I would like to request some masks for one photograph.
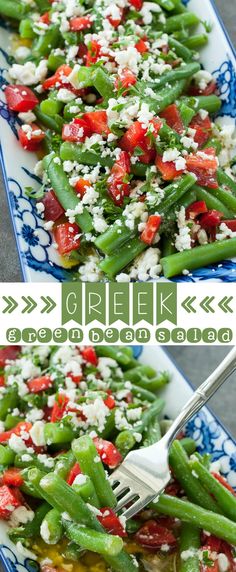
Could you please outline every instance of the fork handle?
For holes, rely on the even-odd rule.
[[[184,406],[179,414],[163,438],[167,443],[167,447],[171,444],[176,435],[184,426],[203,406],[214,394],[226,380],[232,372],[236,370],[236,346],[234,346],[221,363],[199,387]]]

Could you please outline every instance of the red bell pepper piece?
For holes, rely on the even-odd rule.
[[[181,487],[178,482],[174,481],[174,482],[169,484],[165,489],[165,494],[172,496],[179,496],[180,490],[181,492]]]
[[[209,116],[208,116],[204,119],[203,120],[199,114],[197,114],[192,120],[189,126],[191,128],[195,130],[196,132],[193,137],[195,142],[198,143],[199,147],[202,147],[208,140],[212,132],[211,122]]]
[[[39,393],[43,391],[45,391],[51,387],[53,383],[50,377],[51,376],[46,375],[40,377],[29,380],[27,383],[30,393]]]
[[[118,18],[113,18],[110,16],[107,17],[107,18],[112,26],[116,29],[121,23],[123,18],[124,13],[124,9],[120,8],[119,7],[120,17]]]
[[[204,186],[211,188],[217,188],[218,184],[216,178],[216,172],[218,165],[217,160],[215,156],[215,148],[207,148],[202,151],[186,156],[186,162],[187,170],[192,173],[196,174],[198,184]]]
[[[97,517],[99,521],[106,530],[111,534],[117,535],[121,537],[125,537],[128,535],[127,534],[124,528],[121,523],[119,518],[111,508],[107,507],[99,509],[101,514],[102,512],[102,515]]]
[[[83,118],[74,118],[73,121],[68,124],[64,124],[62,130],[62,139],[66,141],[75,142],[79,142],[84,141],[87,136],[89,137],[92,133],[92,131],[89,126],[87,121]]]
[[[49,25],[50,21],[50,16],[49,12],[46,12],[39,17],[39,21],[47,25]]]
[[[201,227],[207,230],[208,229],[216,228],[220,224],[221,220],[224,215],[220,212],[216,210],[210,210],[206,213],[201,215],[200,220],[199,218],[199,223]]]
[[[61,420],[66,410],[67,405],[69,401],[69,399],[65,394],[61,393],[59,393],[56,398],[55,402],[52,409],[51,418],[51,422],[56,422]]]
[[[121,148],[131,154],[135,153],[135,147],[140,149],[144,152],[139,157],[140,161],[147,164],[154,160],[155,156],[155,151],[151,140],[147,133],[147,128],[144,129],[139,121],[135,121],[129,128],[126,132],[121,139],[119,143]],[[155,119],[150,122],[153,126],[153,131],[152,133],[154,137],[158,135],[158,132],[162,124],[160,120]]]
[[[5,485],[1,486],[0,487],[0,518],[5,519],[9,519],[14,509],[22,505],[22,498],[20,494],[18,494],[17,488],[16,490],[12,489]]]
[[[97,357],[96,352],[93,346],[88,346],[81,349],[81,354],[84,360],[89,363],[95,366],[97,366],[98,362],[98,358]]]
[[[180,176],[183,172],[183,170],[177,170],[173,161],[168,161],[164,162],[161,156],[157,155],[156,157],[155,164],[157,168],[160,172],[164,181],[170,181]]]
[[[108,395],[108,396],[105,400],[104,398],[104,403],[109,409],[113,409],[115,406],[115,400],[113,396],[112,395]]]
[[[77,32],[89,29],[92,25],[92,21],[91,19],[88,14],[88,16],[77,17],[71,18],[69,23],[70,25],[70,30],[74,32]]]
[[[83,197],[86,192],[87,188],[91,186],[91,185],[90,181],[81,178],[76,182],[75,187],[74,186],[76,192],[82,197]]]
[[[235,496],[236,495],[235,491],[223,476],[218,473],[214,472],[210,473],[213,475],[215,479],[219,481],[223,486]]]
[[[8,347],[1,348],[0,351],[0,367],[3,368],[9,362],[7,361],[15,360],[19,354],[21,350],[21,347],[19,346],[6,346]]]
[[[80,468],[79,463],[76,462],[72,468],[71,469],[67,478],[67,483],[70,485],[72,485],[76,477],[77,476],[81,474],[82,472]]]
[[[16,435],[21,437],[23,433],[29,433],[30,429],[32,428],[32,424],[30,422],[22,421],[24,422],[19,422],[15,427],[10,430],[0,433],[0,443],[8,441],[12,435]],[[25,443],[28,443],[29,439],[31,441],[30,436],[28,440],[24,439]]]
[[[143,0],[129,0],[129,4],[133,7],[136,9],[134,10],[140,11],[143,5]]]
[[[137,82],[137,78],[135,74],[130,70],[128,68],[124,68],[119,76],[116,78],[115,83],[115,87],[117,90],[122,89],[120,88],[126,89],[133,85]]]
[[[74,223],[65,222],[65,223],[60,224],[55,228],[54,232],[54,236],[56,243],[58,246],[58,251],[60,255],[68,254],[73,250],[77,250],[80,245],[80,238],[78,237],[79,231],[79,227]]]
[[[180,113],[176,105],[177,104],[172,104],[168,106],[160,113],[160,117],[165,118],[167,125],[177,132],[177,133],[182,134],[184,130],[184,126],[181,117]]]
[[[206,96],[210,95],[215,92],[216,88],[216,84],[215,80],[212,80],[212,81],[208,83],[205,89],[201,89],[200,87],[195,84],[190,85],[189,89],[188,91],[189,95],[195,96],[202,95]]]
[[[83,115],[83,119],[86,121],[87,125],[90,130],[91,133],[96,133],[104,136],[104,137],[108,135],[110,132],[107,121],[107,114],[105,110],[100,110],[96,111],[88,112]]]
[[[122,456],[116,447],[111,442],[101,438],[97,437],[93,439],[95,445],[98,453],[103,463],[109,467],[110,468],[114,468],[120,464],[122,462],[123,458]]]
[[[148,47],[145,41],[144,41],[141,37],[135,45],[136,50],[141,54],[145,53],[149,51]]]
[[[4,375],[1,375],[0,378],[0,387],[4,387],[5,385],[5,379]]]
[[[6,86],[5,91],[5,95],[8,108],[13,111],[18,112],[27,112],[33,110],[36,105],[37,105],[39,101],[32,90],[28,87],[23,85],[19,85],[15,84],[16,85],[10,85]]]
[[[187,220],[191,219],[193,220],[199,216],[201,214],[209,212],[205,202],[206,201],[195,201],[186,208],[186,218]]]
[[[55,221],[59,219],[64,213],[65,212],[63,208],[57,198],[53,190],[52,189],[48,191],[47,191],[44,196],[42,200],[42,202],[44,205],[44,217],[46,221]]]
[[[95,63],[96,63],[100,56],[101,52],[101,45],[95,40],[91,40],[90,44],[89,45],[86,57],[86,66],[89,66]]]
[[[130,173],[130,168],[131,168],[129,155],[126,151],[122,151],[119,156],[119,158],[114,164],[111,170],[110,175],[108,179],[108,192],[112,199],[116,205],[123,205],[124,196],[128,196],[130,188],[130,184],[127,178]]]
[[[82,381],[83,377],[82,375],[75,375],[71,372],[67,374],[67,378],[68,377],[74,382],[72,383],[78,384]]]
[[[28,151],[37,151],[39,148],[41,143],[45,137],[45,133],[41,130],[39,126],[33,123],[29,126],[29,128],[26,132],[21,126],[18,132],[19,140],[23,148]]]
[[[236,219],[228,220],[230,219],[226,219],[223,221],[226,225],[232,232],[236,232]]]
[[[150,245],[152,244],[156,234],[160,226],[161,222],[161,216],[159,215],[150,215],[146,223],[145,229],[142,232],[140,236],[141,240],[147,244]]]
[[[20,487],[24,482],[24,480],[21,474],[21,469],[14,467],[12,467],[8,469],[3,473],[2,481],[4,485],[16,487]]]
[[[228,559],[229,563],[229,571],[232,572],[236,572],[236,561],[234,555],[234,548],[231,546],[225,541],[221,540],[221,544],[220,551],[221,553],[225,554]]]
[[[146,547],[153,548],[159,548],[162,544],[167,544],[171,546],[175,546],[177,541],[175,537],[172,532],[163,526],[159,524],[154,520],[149,520],[139,529],[135,535],[135,540],[140,544]]]
[[[43,89],[47,90],[54,87],[55,88],[59,88],[63,86],[65,87],[68,86],[68,81],[67,83],[66,79],[70,74],[72,72],[72,68],[69,65],[65,64],[61,64],[63,65],[59,66],[55,73],[55,74],[48,78],[43,82]]]

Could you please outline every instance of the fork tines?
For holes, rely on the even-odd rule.
[[[121,509],[127,508],[122,513],[127,519],[132,517],[157,496],[155,491],[138,478],[138,477],[128,470],[123,466],[120,466],[119,469],[116,469],[109,478],[110,483],[116,496],[117,500],[116,512],[121,512]]]

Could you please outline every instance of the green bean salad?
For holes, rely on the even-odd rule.
[[[236,193],[234,149],[234,128],[214,119],[221,106],[215,78],[199,64],[199,49],[208,42],[209,25],[185,7],[180,0],[156,0],[152,2],[140,0],[31,0],[0,0],[0,14],[19,24],[19,34],[13,50],[13,63],[9,70],[9,84],[5,86],[6,101],[10,110],[16,113],[22,122],[18,132],[20,144],[28,151],[38,151],[41,158],[35,168],[35,174],[42,178],[42,188],[38,191],[28,187],[26,192],[37,200],[37,210],[45,220],[45,228],[53,232],[54,244],[66,267],[73,268],[73,279],[92,282],[108,279],[122,282],[155,279],[162,273],[169,278],[236,255]]]
[[[104,572],[108,569],[119,572],[151,571],[182,572],[235,572],[236,518],[236,499],[234,491],[221,474],[219,461],[212,463],[210,455],[197,454],[195,441],[182,433],[171,445],[169,460],[173,478],[158,499],[130,520],[115,512],[116,498],[107,477],[121,462],[131,449],[149,446],[161,438],[172,421],[160,417],[165,403],[158,391],[170,381],[168,372],[159,372],[135,359],[131,348],[115,346],[75,347],[28,347],[10,346],[0,349],[1,374],[0,379],[0,517],[8,526],[8,534],[19,552],[40,565],[42,572]]]

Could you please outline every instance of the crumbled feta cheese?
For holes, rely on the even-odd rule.
[[[38,446],[42,446],[46,445],[46,443],[44,435],[44,429],[45,423],[42,421],[40,420],[35,422],[29,432],[32,440],[35,445]]]
[[[9,74],[12,79],[19,81],[20,84],[27,85],[34,85],[44,80],[47,74],[47,60],[41,60],[37,66],[34,62],[29,61],[23,64],[13,64],[9,70]]]

